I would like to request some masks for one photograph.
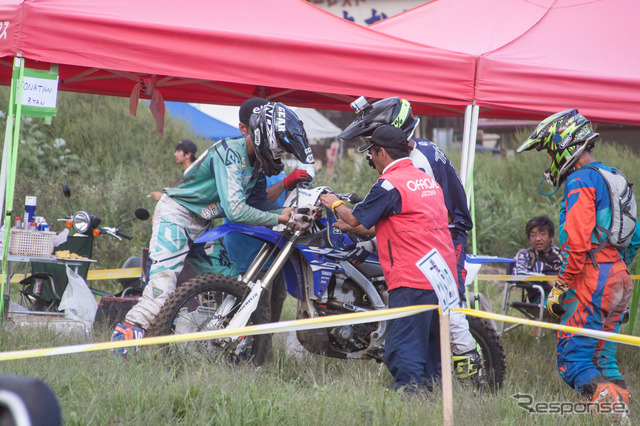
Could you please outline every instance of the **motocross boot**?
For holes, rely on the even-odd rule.
[[[455,377],[460,380],[471,380],[478,388],[483,384],[482,369],[482,359],[477,350],[473,348],[473,350],[457,355],[452,355],[452,363]]]
[[[116,326],[111,338],[111,341],[119,341],[139,339],[145,338],[148,334],[146,330],[137,324],[135,324],[125,321]],[[112,349],[112,354],[121,356],[126,360],[128,360],[129,353],[129,349],[131,349],[131,353],[135,353],[139,350],[140,346],[132,346],[134,347]]]

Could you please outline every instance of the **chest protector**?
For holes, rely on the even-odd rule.
[[[415,263],[435,247],[447,264],[453,276],[457,278],[455,256],[451,235],[448,226],[448,215],[441,188],[433,178],[413,166],[410,160],[398,162],[384,172],[380,177],[393,185],[400,193],[402,204],[401,213],[390,216],[379,221],[376,225],[376,233],[378,248],[378,253],[389,290],[400,287],[406,287],[422,289],[434,289],[431,284]]]

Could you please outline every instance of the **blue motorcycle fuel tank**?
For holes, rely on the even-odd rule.
[[[329,258],[340,259],[344,258],[344,251],[326,247],[316,247],[293,244],[310,264],[313,274],[314,294],[319,297],[323,295],[334,273],[344,271],[338,262]],[[233,223],[227,223],[214,228],[206,232],[195,241],[196,244],[211,242],[233,233],[239,233],[254,237],[282,248],[286,242],[279,233],[265,227]],[[302,273],[299,264],[290,259],[284,264],[283,271],[288,293],[298,299],[302,299]]]

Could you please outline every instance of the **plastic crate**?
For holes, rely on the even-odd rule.
[[[21,255],[47,257],[52,256],[53,248],[53,238],[56,234],[55,232],[11,229],[10,243],[9,248],[9,253],[13,255]]]

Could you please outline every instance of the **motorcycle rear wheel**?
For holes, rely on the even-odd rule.
[[[204,274],[185,282],[174,291],[165,303],[150,330],[150,335],[155,336],[181,334],[222,329],[226,327],[248,293],[246,285],[234,278],[219,274]],[[271,335],[242,336],[233,341],[229,338],[175,343],[164,345],[162,350],[173,356],[178,354],[203,356],[215,360],[221,359],[236,364],[252,363],[260,366],[266,359],[271,347]],[[262,324],[268,322],[268,312],[264,303],[260,303],[246,325]],[[225,313],[221,312],[226,304]]]
[[[498,391],[502,386],[505,377],[506,365],[504,350],[498,334],[487,321],[481,318],[472,316],[467,316],[470,332],[476,341],[477,347],[482,359],[482,367],[480,371],[480,378],[479,385],[493,392]]]

